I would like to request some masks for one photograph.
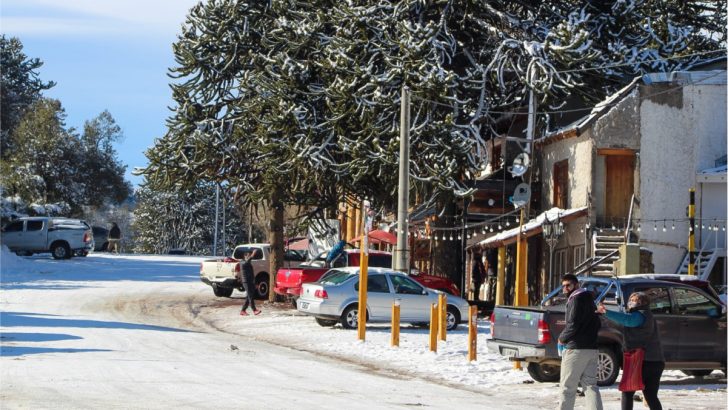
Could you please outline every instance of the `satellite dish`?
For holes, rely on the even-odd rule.
[[[516,208],[522,207],[529,201],[531,194],[531,190],[530,185],[525,183],[520,183],[516,188],[512,197],[511,196],[511,201]]]
[[[519,177],[523,175],[527,171],[530,164],[530,159],[527,153],[521,153],[514,159],[513,164],[506,169],[515,177]]]

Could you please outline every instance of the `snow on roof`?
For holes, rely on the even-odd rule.
[[[595,105],[589,114],[573,123],[561,128],[545,134],[545,136],[537,141],[537,144],[550,142],[551,139],[555,139],[571,131],[576,132],[576,136],[580,135],[582,131],[594,121],[609,111],[613,107],[615,103],[631,93],[642,77],[636,77],[627,85],[613,94],[607,97],[602,101]]]
[[[724,165],[716,167],[713,168],[705,169],[699,172],[700,175],[706,175],[711,174],[709,175],[721,174],[725,174],[727,171],[728,167],[727,165]]]
[[[522,226],[523,232],[529,237],[541,232],[540,228],[545,222],[551,222],[558,219],[565,222],[572,219],[586,214],[588,208],[584,207],[569,209],[565,210],[557,207],[555,207],[541,213],[535,218],[530,220]],[[472,246],[489,247],[496,245],[507,244],[513,239],[517,237],[520,227],[516,227],[509,230],[504,231],[483,240]]]

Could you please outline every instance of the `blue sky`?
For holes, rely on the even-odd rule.
[[[116,147],[122,162],[128,166],[126,178],[136,185],[143,180],[130,174],[134,167],[146,165],[145,149],[153,145],[154,139],[163,135],[172,100],[167,71],[174,63],[171,45],[174,41],[189,9],[196,4],[198,0],[2,0],[0,8],[0,29],[5,36],[18,37],[24,46],[26,56],[40,58],[45,64],[39,71],[41,79],[58,83],[44,95],[61,100],[67,114],[67,125],[81,129],[85,121],[93,118],[106,109],[111,113],[123,130],[125,137]]]

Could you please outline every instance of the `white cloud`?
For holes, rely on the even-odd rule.
[[[195,0],[76,0],[60,2],[56,0],[4,0],[2,22],[3,32],[15,34],[48,34],[111,33],[136,32],[143,29],[140,33],[177,31],[191,7],[199,2]]]

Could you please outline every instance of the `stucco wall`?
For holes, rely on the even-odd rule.
[[[568,208],[575,208],[588,206],[588,194],[591,188],[591,178],[593,162],[592,157],[593,145],[588,132],[576,138],[568,138],[548,145],[543,148],[542,167],[542,175],[543,209],[553,208],[553,166],[557,162],[568,159],[568,173],[569,177],[568,192]]]
[[[639,150],[640,145],[639,133],[640,129],[639,92],[636,87],[634,90],[602,116],[596,120],[592,128],[592,134],[596,148],[618,148]]]
[[[690,85],[676,89],[674,82],[669,89],[663,83],[656,86],[641,86],[640,91],[643,95],[640,119],[641,144],[639,165],[641,210],[642,228],[640,235],[642,245],[653,250],[656,272],[673,272],[681,261],[687,244],[688,226],[686,220],[686,208],[689,202],[689,187],[696,187],[696,171],[714,166],[714,161],[726,153],[726,85]],[[662,229],[664,219],[668,230],[664,233]],[[671,228],[675,219],[675,230]]]

